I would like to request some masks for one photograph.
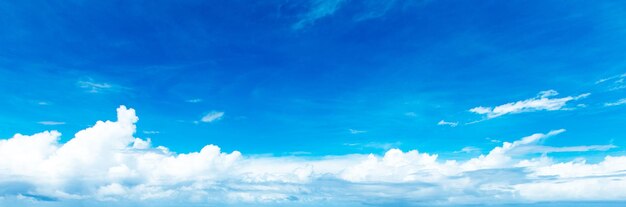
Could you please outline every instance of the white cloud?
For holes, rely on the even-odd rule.
[[[455,127],[458,126],[458,122],[448,122],[444,120],[442,120],[438,122],[437,125],[446,125],[451,127]]]
[[[51,121],[42,121],[38,122],[39,124],[46,125],[61,125],[65,124],[65,122]]]
[[[169,204],[176,205],[266,205],[270,206],[283,205],[299,206],[316,205],[352,206],[371,205],[395,205],[400,201],[406,205],[445,205],[549,202],[566,201],[626,201],[626,156],[608,156],[596,163],[589,163],[580,158],[570,161],[557,162],[548,157],[549,153],[576,151],[607,150],[616,146],[604,145],[553,147],[542,145],[543,140],[565,133],[563,129],[534,134],[515,141],[503,143],[486,154],[466,160],[443,160],[439,155],[411,150],[390,149],[382,156],[371,154],[354,154],[313,158],[292,156],[245,156],[236,151],[227,154],[215,145],[206,145],[197,152],[175,153],[162,146],[153,147],[150,140],[135,137],[137,117],[134,110],[121,106],[117,111],[117,121],[99,121],[92,127],[80,131],[65,143],[59,143],[61,134],[53,130],[28,136],[19,134],[0,141],[0,205],[21,206],[44,206],[48,204],[36,200],[57,200],[59,206],[69,206],[73,202],[83,203],[89,200],[90,206],[133,205]]]
[[[349,132],[352,134],[360,134],[368,132],[363,130],[350,129],[349,128]]]
[[[621,105],[626,104],[626,98],[625,98],[618,100],[618,101],[606,103],[604,105],[608,107],[613,106],[617,106]]]
[[[202,117],[201,120],[203,122],[211,122],[219,120],[224,116],[224,112],[216,111],[211,111]]]
[[[486,115],[486,119],[490,119],[509,114],[515,114],[528,112],[541,111],[548,111],[565,110],[570,109],[565,107],[568,102],[574,101],[588,97],[591,93],[586,93],[576,96],[569,96],[561,98],[550,98],[559,94],[554,90],[549,90],[547,91],[541,91],[536,97],[520,101],[505,104],[494,107],[486,107],[480,106],[470,109],[469,111],[477,114]]]

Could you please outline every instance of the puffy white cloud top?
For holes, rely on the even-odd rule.
[[[587,163],[583,158],[559,163],[546,155],[551,152],[606,150],[616,146],[610,145],[552,147],[540,145],[541,140],[564,133],[563,129],[534,134],[513,142],[505,142],[484,155],[465,160],[440,160],[437,155],[412,150],[405,152],[398,149],[388,150],[383,156],[357,154],[316,158],[245,156],[236,151],[229,153],[223,152],[215,145],[203,146],[199,152],[177,154],[162,146],[152,147],[149,139],[135,138],[137,117],[134,110],[121,106],[117,110],[117,121],[98,121],[94,126],[80,131],[66,143],[59,143],[60,132],[48,131],[28,136],[17,134],[8,139],[0,140],[0,204],[39,206],[59,202],[75,203],[88,202],[92,205],[149,205],[154,206],[171,204],[284,205],[298,206],[330,204],[342,206],[379,205],[436,205],[526,203],[545,201],[626,201],[626,156],[608,156],[596,163]]]

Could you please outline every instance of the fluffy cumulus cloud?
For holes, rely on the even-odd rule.
[[[510,114],[514,114],[521,113],[537,111],[551,111],[571,109],[566,107],[567,103],[571,101],[574,101],[588,97],[591,94],[586,93],[576,96],[568,96],[560,98],[555,98],[558,94],[558,92],[554,90],[548,90],[546,91],[542,91],[535,97],[528,99],[515,102],[508,103],[493,107],[487,107],[481,106],[470,109],[469,111],[478,114],[485,115],[487,119],[494,118]]]
[[[247,156],[237,152],[223,152],[216,145],[206,145],[196,152],[176,153],[163,146],[152,146],[149,139],[135,137],[137,117],[134,110],[121,106],[117,111],[117,121],[98,121],[94,126],[80,131],[65,143],[59,143],[61,134],[55,130],[29,135],[16,134],[11,138],[0,140],[0,206],[86,205],[93,206],[170,206],[174,205],[285,206],[401,206],[522,203],[572,201],[626,201],[626,156],[606,156],[602,160],[592,163],[580,158],[570,161],[555,161],[548,153],[600,150],[607,150],[616,146],[608,145],[553,147],[543,145],[543,140],[565,133],[564,129],[530,135],[494,148],[486,154],[463,160],[445,160],[434,154],[414,150],[406,151],[391,149],[382,155],[355,154],[314,158],[306,157]]]

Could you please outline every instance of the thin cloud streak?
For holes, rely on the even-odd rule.
[[[38,122],[39,124],[46,125],[64,125],[65,123],[66,122],[50,121],[42,121]]]

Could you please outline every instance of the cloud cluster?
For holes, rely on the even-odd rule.
[[[548,153],[576,151],[605,150],[616,147],[612,145],[553,147],[541,145],[543,140],[564,133],[564,129],[531,135],[512,142],[504,142],[487,153],[467,160],[441,160],[438,155],[412,150],[389,149],[383,156],[358,154],[314,158],[263,156],[245,156],[236,151],[227,154],[214,145],[206,145],[199,152],[175,153],[162,146],[153,147],[149,140],[135,137],[137,117],[134,110],[121,106],[117,111],[117,121],[98,121],[94,126],[80,131],[66,143],[59,143],[61,134],[55,130],[29,135],[18,134],[8,139],[0,140],[0,203],[15,202],[37,206],[59,202],[94,201],[96,206],[119,205],[121,201],[137,205],[149,203],[253,205],[289,205],[298,206],[331,204],[345,206],[388,205],[444,205],[500,203],[525,203],[543,201],[626,201],[626,156],[608,156],[596,163],[588,163],[583,158],[560,163],[549,157]]]
[[[487,120],[505,115],[537,111],[551,111],[568,109],[565,107],[568,102],[577,100],[582,99],[588,97],[591,93],[587,93],[576,96],[568,96],[561,98],[551,98],[559,94],[554,90],[549,90],[545,91],[542,91],[535,97],[528,99],[515,102],[508,103],[493,107],[485,107],[481,106],[470,109],[469,111],[477,114],[486,115]]]

